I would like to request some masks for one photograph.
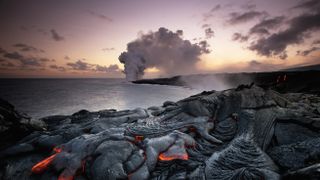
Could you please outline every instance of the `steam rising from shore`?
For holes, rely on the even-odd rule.
[[[139,79],[141,79],[144,74],[145,68],[156,68],[160,70],[163,74],[170,75],[185,74],[194,72],[196,68],[196,63],[200,60],[199,56],[202,54],[209,53],[208,44],[205,40],[198,43],[193,44],[188,40],[182,39],[183,31],[179,29],[177,32],[173,32],[165,28],[161,27],[158,31],[140,35],[136,40],[127,44],[127,52],[122,52],[119,57],[119,61],[124,64],[124,72],[128,81],[133,81]]]

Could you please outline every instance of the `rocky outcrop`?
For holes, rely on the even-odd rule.
[[[277,179],[284,178],[291,179],[303,177],[311,179],[320,179],[319,171],[320,155],[319,146],[320,124],[320,116],[319,107],[320,99],[317,95],[301,94],[280,94],[272,90],[266,90],[253,85],[249,85],[222,91],[207,91],[176,102],[165,102],[162,106],[145,109],[140,109],[117,111],[112,109],[93,112],[83,110],[69,116],[53,116],[40,119],[46,124],[46,130],[41,131],[33,129],[32,133],[0,152],[1,179],[92,179],[96,180],[105,179],[248,179]]]
[[[0,99],[0,149],[2,149],[6,147],[15,142],[21,138],[36,130],[43,130],[45,129],[45,125],[42,121],[33,119],[27,116],[26,114],[20,113],[15,110],[13,105],[12,105],[8,102],[4,100]]]

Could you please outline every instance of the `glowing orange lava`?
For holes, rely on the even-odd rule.
[[[48,169],[49,166],[52,162],[57,154],[58,153],[60,153],[62,151],[61,148],[55,148],[52,150],[56,153],[43,160],[38,163],[32,167],[32,173],[39,174],[43,172],[47,169]]]
[[[135,142],[138,142],[143,141],[144,137],[139,135],[140,136],[135,136]]]
[[[184,160],[188,160],[189,157],[187,153],[185,153],[181,155],[180,154],[178,155],[172,155],[168,156],[163,153],[162,152],[159,156],[159,160],[164,161],[169,161],[177,159]]]
[[[74,178],[74,176],[70,176],[60,175],[58,178],[58,180],[73,180]]]

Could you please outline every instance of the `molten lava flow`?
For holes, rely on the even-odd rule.
[[[45,171],[51,163],[56,155],[57,154],[54,154],[52,155],[38,163],[32,167],[32,173],[39,174]]]
[[[162,153],[159,155],[159,160],[164,161],[169,161],[177,159],[184,160],[188,160],[189,158],[188,154],[187,153],[181,154],[172,155],[168,156],[166,154]]]
[[[143,141],[144,137],[139,135],[137,136],[135,136],[135,142],[138,142]]]
[[[56,153],[43,160],[38,163],[32,167],[32,173],[39,174],[43,172],[47,169],[48,169],[49,166],[52,162],[57,154],[61,152],[63,150],[60,148],[55,148],[52,150]]]
[[[191,132],[196,132],[196,129],[194,127],[190,127],[189,130]]]
[[[62,148],[56,147],[52,150],[56,153],[58,153],[62,152]]]
[[[60,175],[58,178],[58,180],[73,180],[74,178],[74,176],[70,176]]]

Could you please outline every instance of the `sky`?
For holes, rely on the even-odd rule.
[[[0,78],[116,78],[133,77],[131,79],[169,76],[181,74],[213,73],[222,72],[249,72],[270,71],[304,65],[318,64],[320,55],[320,0],[314,0],[168,0],[42,0],[0,0]]]

